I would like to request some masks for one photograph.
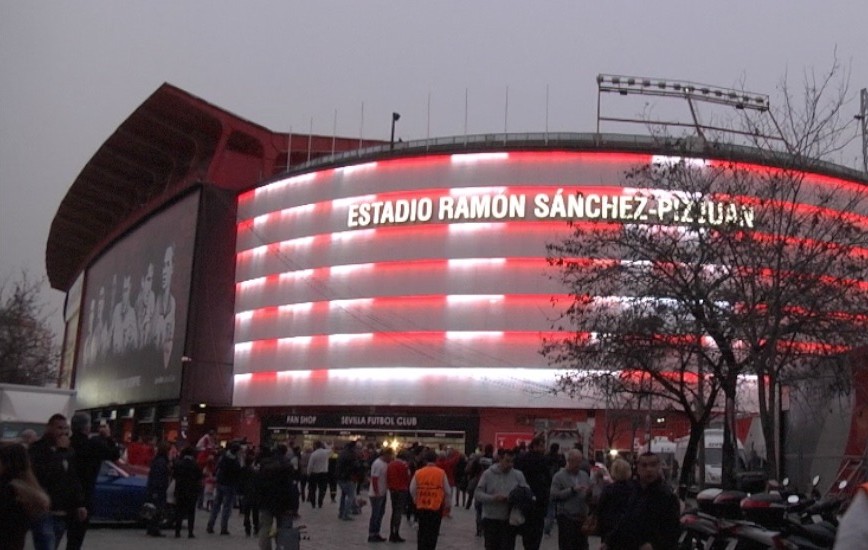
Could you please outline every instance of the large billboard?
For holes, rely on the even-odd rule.
[[[84,297],[84,319],[77,351],[76,387],[80,406],[86,408],[179,398],[182,356],[184,348],[200,192],[195,192],[156,215],[116,243],[87,270]]]

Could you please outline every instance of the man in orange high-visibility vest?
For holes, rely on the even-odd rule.
[[[851,503],[841,521],[838,529],[834,549],[837,550],[859,550],[868,549],[868,482],[859,487]]]
[[[449,514],[451,507],[451,488],[444,470],[436,466],[437,454],[431,449],[425,451],[423,455],[426,465],[416,472],[410,483],[410,493],[416,507],[416,513],[418,522],[417,545],[417,550],[435,550],[437,544],[442,517]]]

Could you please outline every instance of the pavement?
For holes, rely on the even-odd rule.
[[[195,531],[196,539],[186,538],[186,526],[182,531],[182,538],[175,539],[173,531],[165,530],[166,538],[146,537],[144,528],[125,526],[92,526],[85,537],[84,550],[171,550],[175,549],[194,550],[245,549],[254,550],[258,548],[256,537],[245,537],[241,516],[236,509],[229,521],[230,536],[206,534],[207,512],[199,511],[196,520]],[[300,518],[295,525],[305,525],[304,533],[308,540],[302,540],[300,550],[349,550],[360,549],[416,549],[416,530],[402,521],[401,536],[407,540],[403,543],[367,543],[370,506],[364,506],[360,515],[354,516],[355,521],[342,521],[338,519],[338,505],[326,499],[323,508],[313,509],[306,503],[301,503]],[[444,518],[437,550],[471,550],[484,548],[483,538],[475,536],[475,518],[473,509],[467,510],[460,506],[453,509],[451,518]],[[557,550],[557,531],[556,526],[551,536],[543,538],[541,550]],[[388,524],[391,512],[388,502],[381,533],[384,537],[388,537]],[[599,549],[599,538],[591,537],[591,550]],[[29,536],[25,550],[33,550],[32,541]],[[519,538],[516,543],[516,550],[524,548]],[[65,539],[61,544],[61,548],[65,548]]]

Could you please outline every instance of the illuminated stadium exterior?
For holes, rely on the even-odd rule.
[[[673,196],[650,203],[622,182],[625,171],[690,148],[706,162],[761,163],[758,150],[720,146],[711,153],[696,143],[667,143],[646,136],[542,133],[468,136],[354,148],[347,138],[333,155],[327,137],[312,161],[285,169],[252,139],[238,140],[253,166],[268,165],[262,178],[232,168],[233,154],[220,139],[202,164],[161,189],[154,183],[145,208],[105,224],[107,238],[90,238],[72,258],[60,255],[69,234],[52,229],[47,257],[52,285],[68,292],[65,368],[72,368],[86,408],[97,417],[124,419],[124,432],[168,433],[217,427],[222,438],[301,439],[354,437],[442,442],[470,447],[481,441],[509,445],[545,430],[551,439],[580,440],[593,450],[607,447],[599,424],[607,413],[595,398],[577,399],[551,393],[557,373],[539,352],[558,312],[551,300],[567,293],[551,275],[544,246],[567,235],[567,219],[580,223],[680,222],[690,214]],[[135,306],[139,293],[123,286],[148,289],[168,272],[172,277],[178,324],[172,345],[158,343],[156,324],[138,323],[138,347],[123,348],[123,333],[112,340],[105,328],[100,352],[100,317],[107,326],[108,307],[100,305],[100,292]],[[705,225],[733,222],[752,228],[753,211],[737,204],[709,201],[698,210]],[[84,196],[108,210],[111,196],[97,196],[98,176],[86,190],[72,188],[56,218],[91,234],[90,221],[64,208]],[[864,175],[838,166],[822,165],[806,175],[808,184],[822,186],[831,181],[863,186]],[[166,86],[155,95],[181,96],[189,105],[164,107],[164,117],[190,120],[189,110],[217,109]],[[662,413],[654,435],[682,436],[686,429],[682,420]],[[262,142],[286,148],[288,142],[259,127],[250,133]],[[241,120],[220,110],[215,116],[226,124]],[[148,260],[138,260],[142,243],[149,243]],[[171,246],[174,266],[164,266]]]

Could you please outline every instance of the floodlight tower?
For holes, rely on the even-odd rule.
[[[606,117],[601,115],[601,97],[603,93],[616,93],[622,96],[633,95],[640,95],[683,99],[687,101],[694,122],[690,123],[675,121],[655,121],[654,123],[662,126],[693,127],[701,139],[705,140],[704,130],[711,130],[757,137],[755,133],[701,124],[696,113],[694,102],[701,102],[729,106],[739,110],[749,109],[764,112],[769,111],[769,95],[755,93],[686,81],[646,77],[600,74],[597,77],[598,90],[597,113],[597,134],[600,134],[600,121],[643,124],[648,122],[635,118]],[[763,136],[775,139],[773,136]]]

